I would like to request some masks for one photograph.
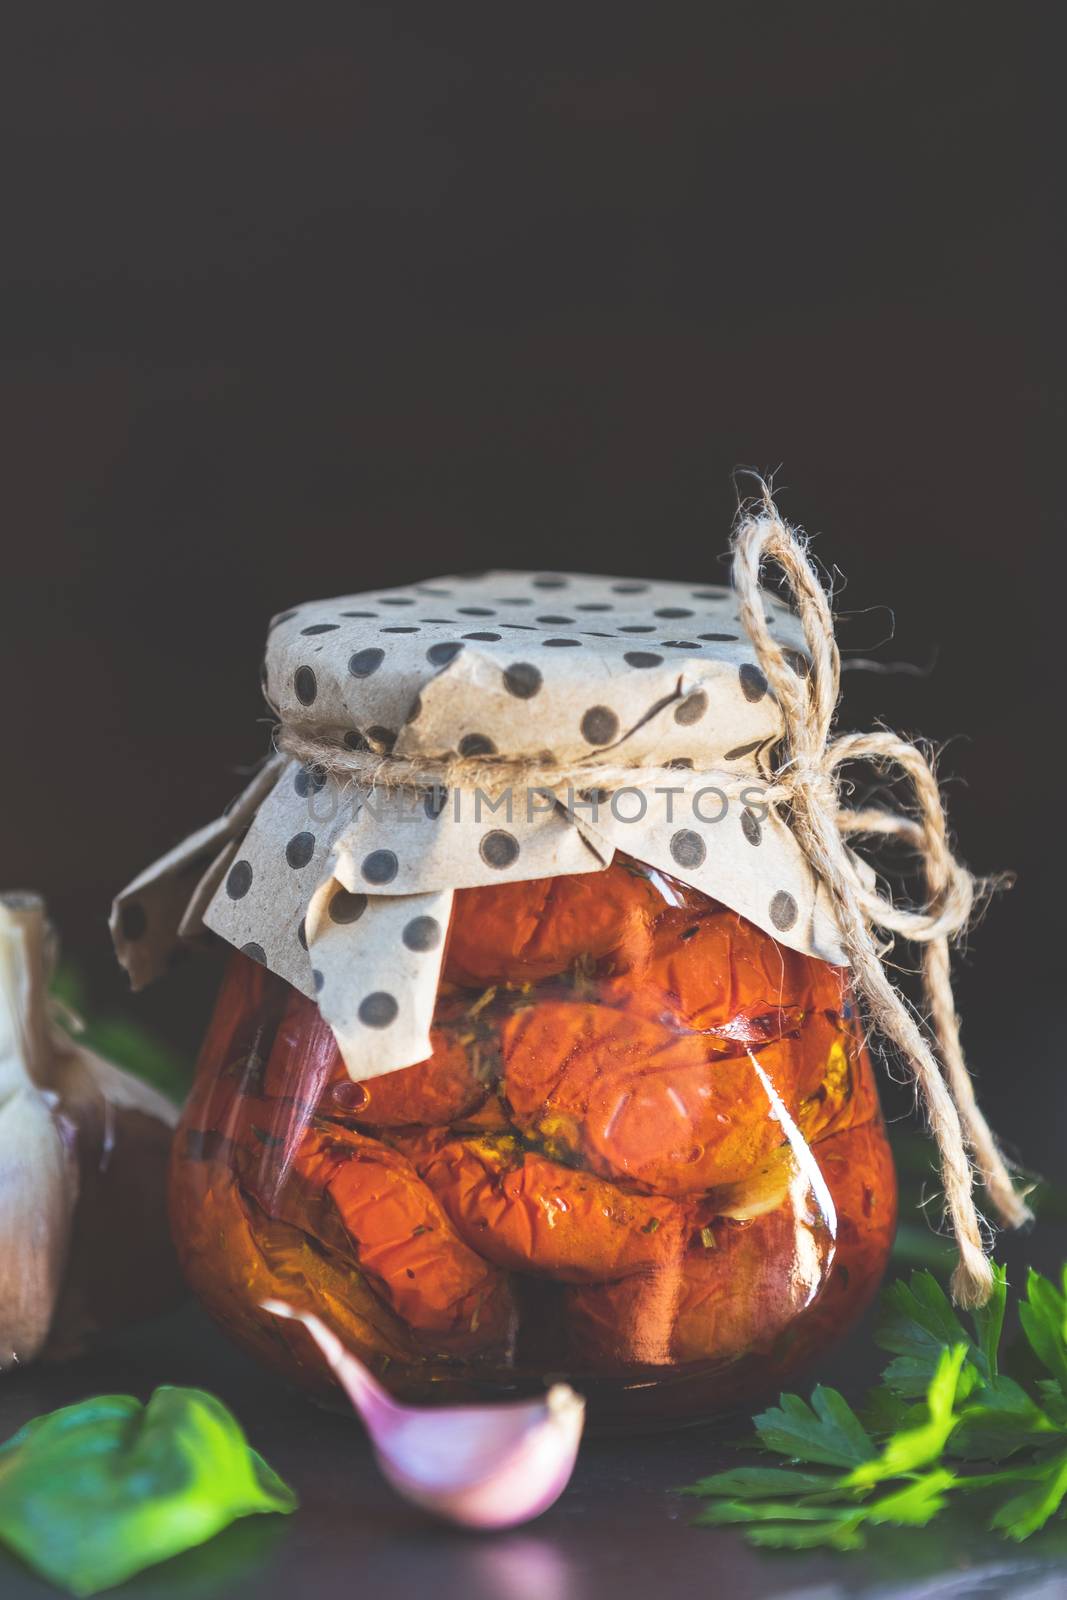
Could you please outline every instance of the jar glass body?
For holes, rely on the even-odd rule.
[[[896,1186],[872,1074],[842,970],[789,950],[710,898],[637,863],[619,857],[606,871],[456,892],[427,1061],[363,1083],[353,1081],[315,1004],[244,954],[233,954],[173,1151],[171,1220],[186,1276],[211,1313],[242,1343],[291,1379],[321,1390],[332,1381],[302,1328],[264,1313],[260,1302],[277,1297],[319,1315],[404,1400],[500,1398],[539,1391],[547,1379],[564,1376],[588,1397],[594,1422],[623,1427],[700,1420],[766,1393],[845,1330],[878,1287],[895,1229]]]

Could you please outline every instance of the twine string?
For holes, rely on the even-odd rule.
[[[978,1105],[963,1053],[951,982],[949,940],[967,928],[979,886],[951,852],[944,809],[933,768],[916,745],[886,731],[830,737],[839,697],[840,663],[830,602],[800,534],[782,521],[766,488],[760,506],[742,518],[733,539],[733,577],[742,622],[753,642],[759,664],[781,706],[785,730],[772,798],[788,800],[794,830],[812,866],[833,897],[856,988],[874,1029],[897,1048],[913,1075],[939,1152],[946,1207],[959,1253],[951,1287],[957,1303],[972,1306],[986,1302],[993,1282],[973,1193],[975,1169],[1001,1222],[1014,1227],[1030,1217]],[[916,909],[895,906],[888,896],[864,882],[848,839],[861,834],[894,837],[910,844],[921,858],[926,881],[926,904]],[[765,562],[778,566],[796,607],[812,662],[809,673],[797,674],[770,633],[765,618],[759,579]],[[887,775],[907,777],[916,801],[915,818],[876,808],[852,811],[842,806],[840,768],[861,760]],[[888,977],[876,931],[922,944],[924,994],[941,1064],[916,1016]]]

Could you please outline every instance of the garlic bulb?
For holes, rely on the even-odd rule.
[[[78,1176],[71,1129],[58,1112],[58,1100],[49,1087],[51,1065],[45,1007],[47,926],[41,902],[32,896],[10,895],[0,898],[0,1368],[34,1359],[46,1342],[66,1265]]]
[[[76,1349],[83,1334],[105,1324],[161,1309],[178,1297],[179,1282],[164,1218],[163,1173],[177,1108],[156,1091],[81,1046],[55,1023],[47,991],[54,959],[54,938],[41,899],[29,893],[0,894],[0,1369],[30,1361],[43,1352],[66,1354]]]
[[[267,1301],[263,1309],[301,1322],[312,1336],[362,1418],[384,1476],[403,1497],[435,1515],[463,1526],[486,1530],[514,1527],[543,1513],[558,1499],[572,1475],[584,1422],[585,1402],[567,1384],[557,1383],[541,1399],[493,1404],[426,1407],[404,1406],[392,1399],[367,1369],[316,1316],[299,1313],[280,1301]]]

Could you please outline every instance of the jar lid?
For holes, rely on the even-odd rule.
[[[264,664],[264,690],[287,742],[304,756],[274,755],[230,812],[141,875],[117,898],[111,919],[119,957],[139,988],[208,928],[317,1000],[354,1078],[365,1079],[425,1059],[453,891],[460,887],[602,870],[619,850],[718,899],[794,949],[840,965],[846,961],[830,900],[781,814],[761,801],[771,773],[766,757],[782,734],[782,718],[740,623],[731,589],[569,574],[492,572],[304,604],[273,619]],[[786,605],[766,595],[769,628],[799,673],[806,667],[802,629]],[[515,782],[489,790],[432,776],[477,760],[515,764]],[[421,787],[384,787],[344,768],[361,757],[382,758],[381,779],[401,761],[429,775]]]
[[[561,764],[609,751],[629,762],[691,759],[703,768],[752,753],[748,748],[781,735],[781,719],[739,620],[736,599],[729,588],[590,576],[497,571],[304,604],[275,618],[267,640],[263,691],[283,722],[348,747],[408,757],[498,753],[511,758],[550,757]],[[798,621],[779,600],[766,596],[770,630],[803,667],[803,638]]]

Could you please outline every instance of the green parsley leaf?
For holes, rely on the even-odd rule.
[[[751,1500],[761,1499],[783,1494],[798,1494],[805,1491],[822,1492],[835,1487],[837,1481],[834,1475],[789,1468],[743,1467],[714,1474],[678,1490],[681,1494],[701,1496],[744,1496]]]
[[[1028,1387],[1000,1373],[999,1358],[1008,1289],[1003,1270],[997,1266],[991,1301],[964,1321],[930,1273],[921,1270],[887,1290],[878,1341],[894,1356],[859,1416],[835,1389],[815,1388],[810,1403],[791,1393],[753,1419],[759,1445],[804,1466],[744,1467],[707,1476],[683,1491],[706,1499],[696,1521],[709,1525],[739,1525],[752,1543],[775,1548],[861,1548],[869,1526],[918,1527],[928,1523],[957,1498],[970,1496],[979,1516],[988,1516],[992,1499],[992,1527],[1016,1541],[1030,1537],[1067,1505],[1067,1268],[1062,1289],[1032,1271],[1019,1314],[1028,1343],[1049,1375]]]
[[[878,1455],[856,1467],[843,1482],[846,1487],[859,1488],[906,1475],[938,1461],[957,1422],[954,1408],[959,1375],[967,1354],[967,1345],[959,1344],[952,1349],[943,1351],[927,1390],[925,1419],[916,1426],[891,1435]]]
[[[841,1467],[852,1467],[874,1456],[876,1447],[856,1414],[840,1394],[832,1388],[820,1386],[813,1391],[810,1405],[794,1394],[782,1394],[779,1407],[767,1410],[754,1418],[754,1425],[764,1447],[797,1460]]]
[[[963,1459],[998,1461],[1038,1441],[1042,1435],[1059,1434],[1062,1426],[1034,1401],[1019,1384],[1006,1377],[998,1377],[994,1382],[983,1387],[963,1410],[957,1427],[950,1441],[949,1454]]]
[[[906,1396],[921,1396],[936,1371],[944,1350],[961,1344],[977,1358],[980,1354],[936,1279],[927,1270],[912,1273],[909,1284],[900,1279],[887,1290],[883,1297],[883,1314],[875,1338],[880,1347],[897,1354],[898,1358],[887,1367],[883,1380],[893,1391]]]
[[[1059,1508],[1067,1495],[1067,1450],[1043,1463],[1036,1474],[1033,1487],[1002,1505],[995,1514],[992,1525],[1002,1530],[1008,1536],[1020,1542],[1042,1527]]]
[[[975,1309],[971,1314],[978,1338],[979,1347],[985,1363],[985,1375],[987,1379],[996,1379],[998,1372],[998,1351],[1002,1335],[1007,1299],[1007,1279],[1004,1267],[998,1263],[992,1263],[993,1290],[985,1306]]]
[[[45,1578],[79,1596],[91,1595],[211,1538],[237,1518],[254,1513],[293,1511],[297,1497],[249,1445],[237,1421],[218,1399],[194,1388],[160,1387],[146,1405],[129,1395],[102,1395],[32,1420],[0,1447],[0,1539]]]
[[[1029,1344],[1038,1358],[1057,1382],[1062,1392],[1067,1396],[1067,1299],[1048,1280],[1032,1269],[1027,1280],[1027,1299],[1021,1303],[1019,1309],[1020,1321]]]

